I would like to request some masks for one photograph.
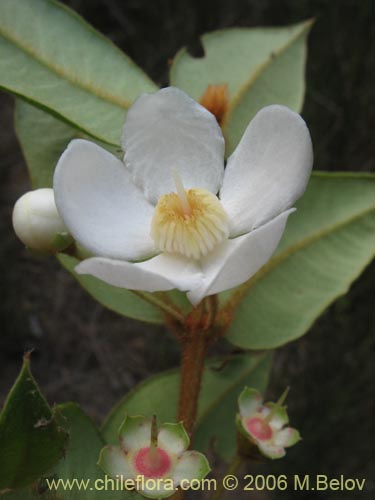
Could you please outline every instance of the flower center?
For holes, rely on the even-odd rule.
[[[218,198],[206,189],[196,188],[185,190],[177,174],[174,174],[177,193],[173,192],[160,197],[156,206],[151,226],[151,234],[159,251],[174,253],[179,253],[189,258],[198,259],[207,254],[219,243],[228,237],[228,218]]]
[[[158,478],[163,476],[170,470],[171,464],[171,460],[167,453],[163,449],[157,448],[146,447],[139,450],[135,456],[134,461],[134,465],[136,470],[138,474],[145,476],[147,478]]]
[[[258,417],[254,417],[249,419],[246,423],[246,427],[249,433],[256,439],[262,441],[268,440],[272,438],[272,429],[270,425],[263,419]]]

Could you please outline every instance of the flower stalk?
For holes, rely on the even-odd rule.
[[[204,369],[204,364],[208,348],[220,336],[214,327],[215,323],[218,306],[217,301],[217,296],[210,296],[203,300],[185,319],[184,330],[176,333],[182,347],[180,387],[178,414],[178,419],[183,422],[190,439],[192,435],[197,414],[199,397]]]
[[[207,338],[204,331],[194,331],[182,341],[182,353],[181,368],[180,391],[179,399],[178,420],[183,422],[188,435],[192,436],[194,426],[197,414],[199,394],[200,392],[205,360],[207,349]]]

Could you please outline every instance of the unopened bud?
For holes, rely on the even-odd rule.
[[[14,206],[12,220],[14,229],[17,236],[29,249],[45,253],[54,253],[62,250],[71,244],[73,240],[57,210],[55,202],[53,189],[47,188],[43,188],[32,191],[29,191],[19,198]]]

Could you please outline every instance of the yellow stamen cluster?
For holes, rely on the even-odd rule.
[[[171,193],[161,196],[155,209],[151,229],[151,234],[158,249],[165,252],[181,254],[189,258],[198,259],[207,254],[219,243],[228,237],[228,218],[218,198],[208,190],[196,188],[180,192],[177,187],[178,193]]]

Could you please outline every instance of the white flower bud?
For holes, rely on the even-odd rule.
[[[43,188],[32,191],[26,193],[18,199],[14,207],[12,219],[15,232],[19,239],[30,249],[45,253],[53,253],[65,248],[70,244],[72,240],[64,223],[57,210],[55,202],[53,189],[47,188]]]

